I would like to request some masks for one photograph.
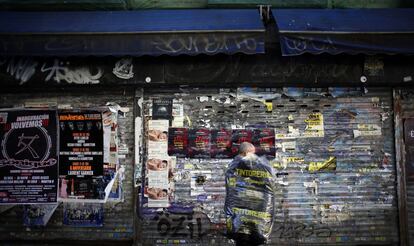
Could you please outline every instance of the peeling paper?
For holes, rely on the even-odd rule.
[[[381,130],[381,126],[374,124],[358,124],[357,126],[358,130],[353,130],[354,138],[356,138],[362,136],[381,136],[382,134]]]

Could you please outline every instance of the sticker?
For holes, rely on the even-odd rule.
[[[190,171],[191,177],[191,196],[196,196],[201,195],[206,193],[205,189],[204,191],[204,186],[207,181],[211,181],[210,180],[212,176],[212,171],[208,170],[197,170],[193,171]]]
[[[337,162],[336,157],[330,157],[329,159],[323,162],[310,162],[309,165],[309,171],[311,172],[320,171],[324,171],[326,170],[331,171],[336,170]]]
[[[357,126],[358,130],[353,130],[354,135],[354,139],[355,138],[362,136],[381,136],[382,134],[381,130],[381,126],[374,124],[358,124]]]

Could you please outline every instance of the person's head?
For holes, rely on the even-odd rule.
[[[242,156],[246,156],[250,154],[254,154],[255,153],[255,149],[254,145],[248,142],[242,142],[240,145],[239,150],[239,154]]]

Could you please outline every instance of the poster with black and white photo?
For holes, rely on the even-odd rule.
[[[22,204],[53,203],[57,202],[57,183],[58,166],[57,143],[57,120],[56,111],[52,110],[11,110],[9,111],[0,111],[0,128],[1,146],[0,155],[0,204]]]
[[[82,112],[63,112],[59,113],[60,140],[59,175],[76,176],[80,177],[89,176],[98,176],[103,175],[103,133],[102,114],[98,111],[84,111]]]

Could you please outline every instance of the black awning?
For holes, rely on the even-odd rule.
[[[0,55],[13,56],[21,55],[28,56],[83,56],[90,55],[101,56],[108,55],[121,56],[126,55],[137,56],[148,55],[155,56],[164,54],[171,55],[177,55],[186,54],[190,55],[223,53],[228,54],[240,53],[251,54],[264,53],[264,27],[257,9],[198,9],[196,10],[153,10],[131,11],[100,11],[66,12],[0,12]]]

